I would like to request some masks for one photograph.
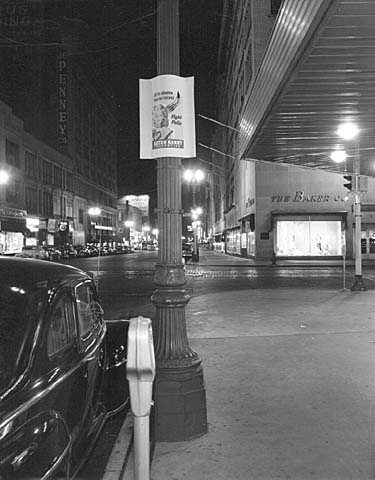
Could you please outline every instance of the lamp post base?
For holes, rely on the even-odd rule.
[[[363,282],[362,275],[356,275],[355,278],[355,280],[351,288],[351,291],[366,291],[367,289]]]
[[[203,372],[198,356],[196,365],[188,367],[181,366],[176,368],[157,368],[156,377],[154,382],[155,394],[156,399],[153,418],[154,436],[155,441],[173,442],[176,441],[184,441],[199,437],[207,433],[207,424],[206,397],[204,385]]]
[[[186,329],[185,307],[190,298],[183,286],[185,281],[183,265],[164,265],[156,264],[155,282],[157,287],[151,298],[156,310],[153,324],[155,345],[156,375],[154,382],[154,391],[155,405],[153,411],[153,437],[155,441],[163,441],[167,442],[188,440],[207,434],[207,417],[206,398],[202,366],[200,356],[189,347]]]

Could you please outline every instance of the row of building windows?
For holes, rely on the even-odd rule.
[[[73,191],[73,177],[72,173],[61,167],[37,156],[35,153],[25,150],[25,175],[38,181],[42,181],[44,185],[48,185],[71,191]],[[20,146],[6,138],[6,163],[15,167],[21,168],[20,153]]]
[[[53,215],[53,194],[33,187],[25,187],[25,206],[28,213],[48,217]]]

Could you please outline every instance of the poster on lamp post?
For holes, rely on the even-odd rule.
[[[163,157],[172,157],[191,158],[196,156],[194,97],[194,77],[181,77],[174,75],[162,75],[146,80],[141,78],[139,82],[140,94],[140,159],[155,159]]]

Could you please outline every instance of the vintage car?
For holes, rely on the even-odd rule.
[[[193,247],[191,243],[187,242],[183,242],[182,245],[182,257],[185,264],[187,264],[192,257],[193,253]]]
[[[46,260],[49,260],[49,254],[47,248],[42,247],[42,246],[33,245],[31,246],[27,246],[23,247],[21,252],[15,254],[16,257],[31,258]]]
[[[129,399],[126,375],[126,364],[128,320],[105,321],[93,280],[87,273],[71,266],[38,260],[31,261],[23,258],[3,257],[0,261],[0,480],[22,479],[74,478],[91,452],[108,417],[127,407]]]

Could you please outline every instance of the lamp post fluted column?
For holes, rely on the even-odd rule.
[[[207,433],[206,400],[201,359],[189,346],[186,329],[185,308],[190,298],[184,287],[186,282],[184,268],[182,261],[182,206],[181,183],[181,158],[160,158],[157,162],[157,207],[159,234],[159,247],[154,282],[156,288],[152,296],[156,311],[153,327],[154,333],[156,365],[154,423],[154,435],[156,441],[176,441],[187,440]],[[167,74],[179,75],[179,0],[158,0],[157,27],[157,57],[158,75]]]

